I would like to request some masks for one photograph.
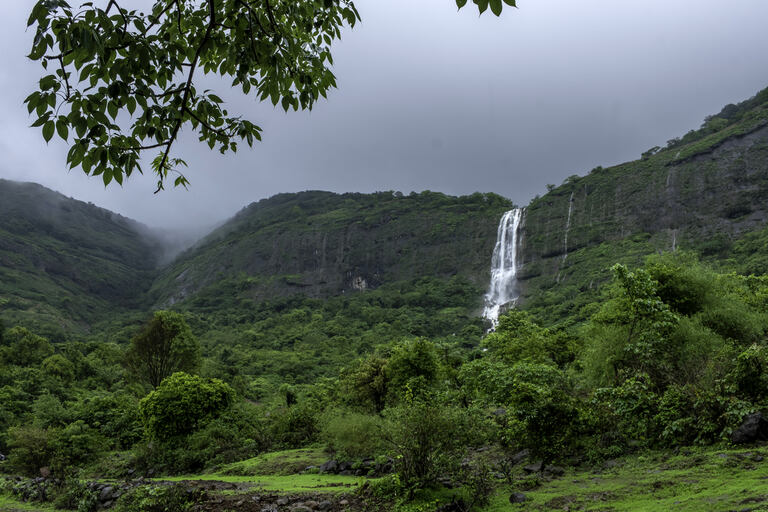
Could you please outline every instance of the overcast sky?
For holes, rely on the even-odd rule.
[[[150,174],[133,176],[122,186],[104,188],[100,177],[90,178],[65,166],[66,145],[57,141],[46,146],[21,102],[33,90],[42,70],[25,58],[33,34],[24,30],[32,0],[5,1],[0,9],[0,41],[3,64],[0,75],[0,177],[37,182],[81,200],[90,201],[155,227],[180,228],[208,226],[225,218],[251,202],[277,193],[313,189],[339,191],[432,190],[455,194],[492,190],[522,204],[571,175],[637,158],[641,152],[699,126],[706,115],[716,113],[725,104],[746,99],[768,84],[768,0],[647,0],[639,3],[620,0],[519,0],[519,9],[506,8],[500,19],[488,13],[479,18],[472,4],[458,13],[453,0],[356,0],[363,21],[334,47],[338,87],[310,113],[286,113],[238,94],[221,90],[232,111],[239,109],[264,129],[264,142],[223,157],[190,138],[182,138],[175,151],[189,163],[190,190],[173,189],[154,195],[155,180]]]

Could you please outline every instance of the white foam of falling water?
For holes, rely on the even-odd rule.
[[[519,296],[516,277],[519,266],[518,261],[520,238],[519,233],[523,215],[523,208],[516,208],[505,213],[500,221],[497,232],[497,238],[493,253],[491,267],[491,278],[488,292],[485,297],[485,305],[483,313],[483,317],[490,320],[494,329],[497,325],[500,312],[504,305],[515,302]]]
[[[567,258],[568,252],[568,235],[571,223],[571,219],[573,207],[573,203],[574,195],[572,191],[569,201],[569,207],[566,226],[564,236],[564,245],[563,262]]]

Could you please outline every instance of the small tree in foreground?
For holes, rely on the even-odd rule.
[[[139,405],[141,417],[149,437],[161,441],[168,441],[180,436],[189,434],[201,428],[211,420],[217,417],[230,406],[234,398],[234,390],[220,379],[205,379],[178,371],[164,380],[157,389],[142,399]]]
[[[140,333],[131,340],[131,344],[126,355],[126,363],[131,372],[137,377],[148,382],[156,389],[165,378],[177,371],[184,371],[188,372],[196,370],[200,363],[200,349],[198,344],[181,314],[169,311],[158,311]]]

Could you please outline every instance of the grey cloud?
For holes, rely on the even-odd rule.
[[[339,87],[310,113],[286,113],[224,89],[224,97],[265,129],[265,141],[250,150],[223,157],[198,144],[194,137],[184,137],[176,150],[190,163],[191,190],[170,190],[153,196],[154,180],[150,175],[132,177],[123,188],[104,189],[100,181],[64,168],[64,144],[45,145],[30,124],[21,102],[36,81],[39,69],[23,57],[31,36],[23,30],[29,5],[6,7],[0,23],[0,42],[6,50],[0,80],[2,91],[0,129],[0,176],[39,182],[73,197],[93,202],[153,226],[174,227],[210,225],[251,202],[278,192],[317,189],[340,191],[411,190],[432,189],[454,194],[493,190],[524,204],[549,183],[559,183],[568,175],[637,158],[642,151],[698,126],[705,115],[717,112],[724,104],[744,100],[768,84],[766,65],[768,4],[762,0],[735,0],[726,4],[712,0],[650,0],[642,3],[611,0],[527,0],[498,19],[465,9],[457,13],[452,0],[357,0],[364,23],[346,35],[334,53]]]

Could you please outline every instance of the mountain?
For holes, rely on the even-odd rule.
[[[514,205],[499,195],[477,193],[459,198],[429,191],[404,195],[395,191],[367,194],[312,191],[279,195],[255,202],[167,264],[168,248],[147,227],[103,209],[65,197],[40,186],[1,180],[0,195],[0,302],[5,323],[21,322],[42,327],[45,332],[85,332],[96,323],[113,319],[128,310],[145,314],[150,308],[175,307],[203,314],[253,310],[259,304],[298,297],[323,300],[425,278],[455,279],[477,291],[471,307],[463,291],[462,308],[478,310],[486,287],[499,218]],[[568,316],[574,322],[590,315],[581,307],[593,300],[610,277],[609,267],[617,262],[639,264],[648,253],[689,249],[724,270],[751,273],[768,273],[768,88],[752,98],[707,118],[701,128],[644,153],[638,160],[607,168],[597,167],[584,176],[573,176],[526,206],[521,231],[519,284],[522,291],[520,306],[535,311],[543,323],[553,324]]]
[[[293,194],[282,194],[251,204],[163,270],[149,293],[157,306],[177,303],[225,282],[244,299],[258,301],[295,295],[324,298],[358,290],[374,289],[385,283],[412,280],[428,276],[443,278],[461,276],[480,288],[487,284],[498,219],[511,205],[510,201],[494,194],[475,194],[458,198],[430,191],[405,195],[395,192],[381,192],[373,194],[338,194],[316,190]]]
[[[142,307],[145,293],[151,283],[163,249],[160,242],[152,237],[148,229],[136,222],[94,205],[69,198],[36,184],[0,180],[0,311],[6,324],[24,324],[55,339],[87,331],[94,322],[128,309]]]
[[[534,199],[526,209],[523,234],[521,282],[525,307],[536,310],[553,323],[594,296],[599,285],[610,278],[608,267],[618,261],[637,265],[648,253],[685,249],[697,252],[701,257],[727,269],[748,274],[768,272],[768,233],[765,229],[768,216],[768,88],[749,100],[736,105],[728,105],[717,115],[708,117],[702,127],[668,143],[666,148],[651,148],[641,159],[605,169],[598,167],[585,176],[573,176],[544,196]]]

